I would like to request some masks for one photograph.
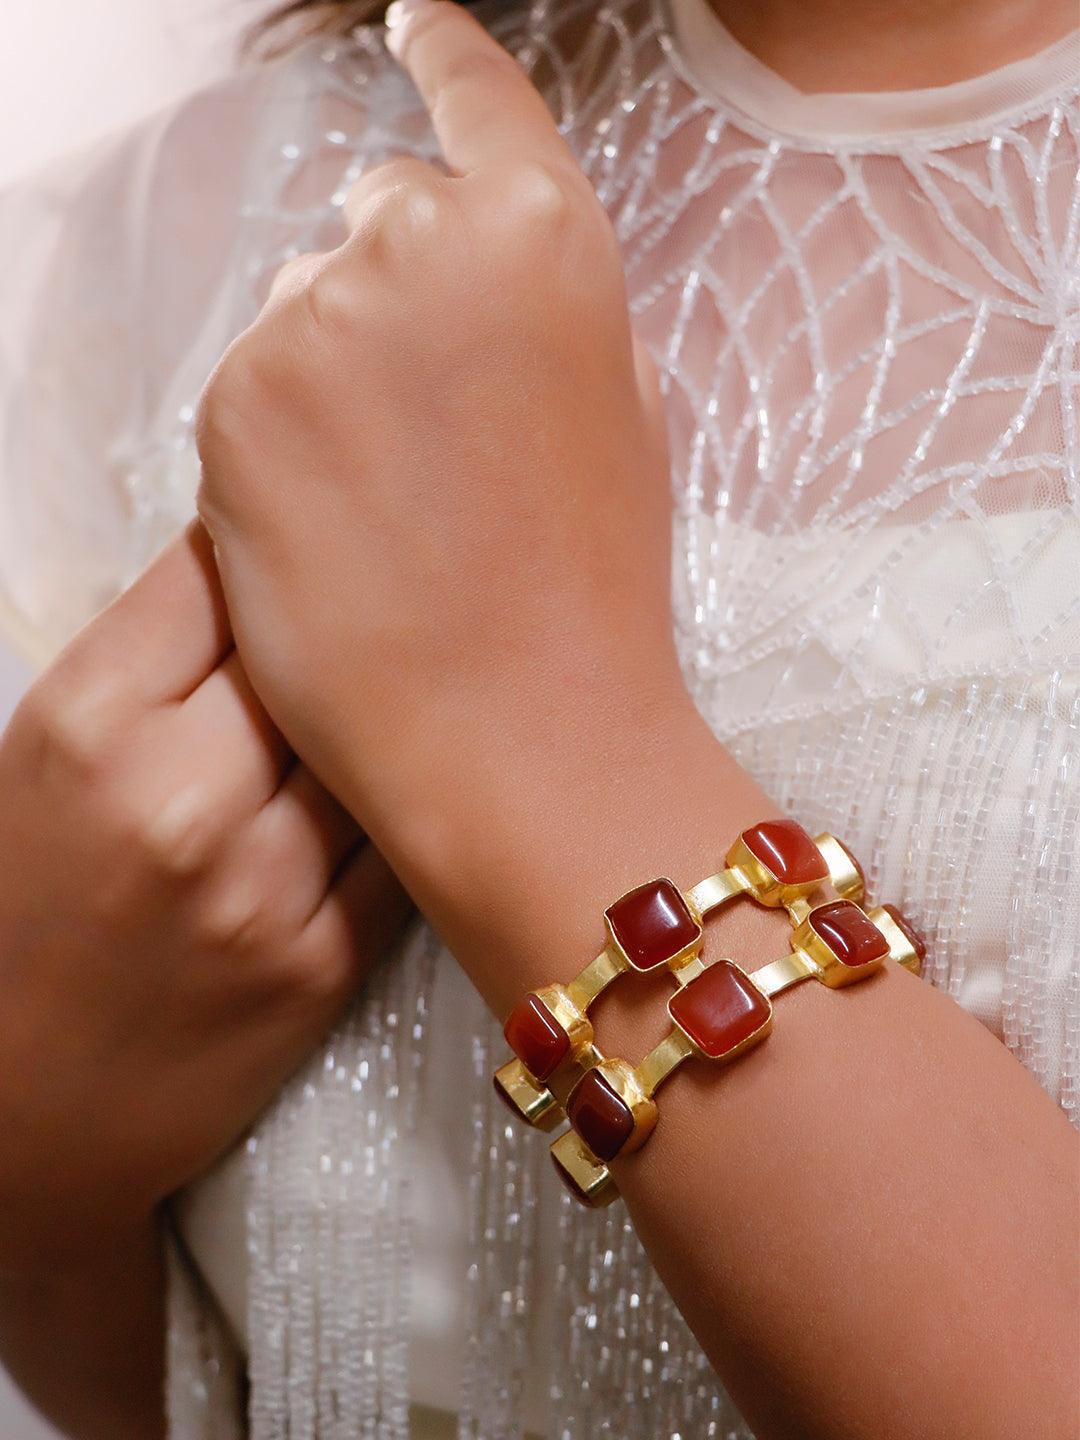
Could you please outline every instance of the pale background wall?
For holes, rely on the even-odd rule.
[[[229,63],[233,38],[259,6],[260,0],[3,0],[0,22],[0,186],[58,155],[161,105],[223,69]],[[32,1416],[0,1373],[0,1440],[55,1440],[53,1433]],[[26,668],[0,644],[0,725],[27,679]]]

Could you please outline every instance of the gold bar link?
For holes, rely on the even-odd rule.
[[[792,926],[796,929],[808,917],[814,907],[805,898],[799,898],[789,903],[787,907]]]
[[[771,998],[798,983],[814,975],[816,970],[809,958],[801,951],[795,951],[751,973],[750,978],[763,994]]]
[[[546,1131],[550,1130],[566,1118],[563,1109],[552,1090],[532,1078],[519,1059],[514,1058],[496,1071],[495,1082],[511,1106],[528,1125]]]
[[[584,1012],[607,986],[627,969],[626,963],[613,946],[609,945],[566,987],[577,1006]]]
[[[695,1053],[693,1044],[681,1030],[673,1028],[669,1035],[650,1052],[636,1068],[635,1076],[646,1097],[651,1099],[656,1090],[681,1063]]]
[[[703,917],[719,906],[750,888],[749,879],[738,868],[730,868],[713,875],[699,882],[686,893],[686,898]]]
[[[687,960],[680,966],[672,971],[673,977],[680,986],[685,986],[702,974],[706,967],[702,955],[696,955]]]
[[[581,1202],[591,1208],[603,1208],[618,1198],[619,1192],[608,1168],[588,1148],[572,1128],[559,1137],[550,1147],[550,1152],[557,1167],[570,1182],[571,1188]]]

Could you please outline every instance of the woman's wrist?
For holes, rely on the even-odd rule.
[[[644,880],[666,873],[686,887],[719,867],[731,837],[775,808],[711,733],[680,684],[649,695],[641,688],[618,704],[569,704],[557,723],[558,742],[546,733],[503,750],[481,777],[448,768],[439,781],[427,776],[427,803],[403,818],[397,834],[401,863],[423,909],[432,918],[496,1013],[505,1015],[526,989],[576,972],[603,944],[602,911],[615,897]],[[727,933],[760,951],[763,962],[782,941],[786,926],[773,915],[743,907]],[[604,1003],[613,1015],[630,1002]]]

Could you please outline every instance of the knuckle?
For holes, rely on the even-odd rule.
[[[194,926],[197,943],[204,949],[214,952],[247,955],[270,948],[273,943],[276,929],[267,901],[254,889],[238,883],[222,888],[217,894],[204,900],[198,911]]]
[[[507,189],[516,215],[528,224],[551,222],[564,223],[572,214],[578,197],[574,194],[571,180],[557,168],[537,160],[530,160],[516,164],[508,179]]]
[[[430,182],[433,173],[427,163],[414,156],[403,155],[393,158],[369,170],[356,181],[350,190],[348,204],[355,199],[363,202],[376,200],[384,193],[411,185],[420,185]]]
[[[215,540],[233,523],[242,520],[260,505],[264,468],[255,461],[266,434],[268,418],[277,414],[283,394],[289,393],[273,372],[273,359],[262,327],[237,340],[223,358],[202,392],[196,418],[196,444],[202,464],[196,500],[197,512]]]
[[[335,337],[342,332],[350,332],[356,327],[360,313],[360,294],[353,278],[341,265],[326,266],[305,285],[301,293],[304,318],[315,335]]]
[[[379,228],[393,255],[400,258],[403,254],[411,262],[418,252],[430,251],[436,247],[440,248],[453,211],[453,203],[446,186],[414,177],[384,192],[379,204]]]
[[[96,777],[111,760],[116,737],[116,681],[112,676],[102,673],[81,673],[83,667],[61,660],[49,675],[32,687],[18,707],[16,723],[30,734],[39,761],[62,766],[66,771],[87,778]]]
[[[146,810],[133,816],[129,825],[131,836],[143,859],[155,873],[171,878],[185,879],[200,873],[208,867],[217,849],[218,827],[212,806],[197,787],[189,787],[171,796],[161,807]]]
[[[205,385],[198,405],[195,428],[198,452],[203,461],[211,463],[230,454],[244,443],[255,384],[251,350],[242,337],[229,348]]]
[[[549,255],[570,252],[597,267],[600,275],[616,269],[621,273],[621,260],[610,220],[584,175],[574,165],[533,159],[515,164],[500,176],[497,191],[505,198],[500,207],[510,227],[509,241],[515,247],[525,247],[532,253],[542,249]],[[597,277],[590,275],[590,284]]]
[[[325,261],[325,255],[320,252],[303,252],[285,261],[276,272],[271,283],[271,296],[283,295],[306,283],[318,270]]]
[[[356,967],[352,958],[343,950],[314,949],[307,947],[298,949],[288,960],[284,985],[287,1003],[309,1012],[321,1013],[334,1013],[345,1005],[356,984]]]

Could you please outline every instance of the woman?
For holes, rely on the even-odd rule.
[[[195,395],[224,343],[254,317],[256,284],[289,260],[264,314],[224,361],[202,410],[203,509],[228,598],[228,621],[203,533],[189,532],[45,674],[5,741],[5,958],[19,1086],[6,1084],[5,1355],[72,1429],[87,1435],[154,1434],[155,1209],[242,1131],[357,981],[349,934],[371,955],[401,911],[382,853],[497,1013],[591,954],[597,907],[651,873],[696,876],[744,825],[780,806],[842,835],[866,861],[872,890],[901,898],[932,933],[928,987],[898,971],[838,996],[803,986],[778,1015],[776,1038],[722,1076],[688,1066],[664,1093],[663,1126],[615,1172],[644,1243],[709,1359],[677,1324],[616,1209],[599,1218],[550,1208],[543,1151],[494,1113],[488,1075],[503,1051],[419,931],[254,1132],[179,1208],[195,1267],[174,1256],[170,1406],[176,1435],[228,1434],[239,1422],[230,1340],[247,1350],[253,1435],[393,1435],[445,1431],[459,1377],[461,1434],[728,1434],[741,1424],[713,1381],[711,1362],[760,1436],[1062,1435],[1076,1413],[1075,1379],[1059,1338],[1075,1326],[1072,1141],[1063,1117],[988,1031],[996,1029],[1054,1099],[1074,1108],[1077,902],[1069,891],[1077,689],[1074,365],[1076,221],[1075,55],[1063,7],[967,4],[909,19],[882,10],[723,6],[673,5],[552,9],[500,22],[560,115],[568,150],[529,89],[462,14],[428,3],[394,14],[403,81],[375,34],[306,49],[184,110],[86,183],[84,233],[63,238],[12,415],[7,585],[24,624],[57,639],[191,507]],[[653,1037],[655,999],[616,986],[603,1018],[606,1050],[639,1056]],[[747,906],[723,919],[722,944],[755,970],[785,944],[775,916]],[[668,626],[665,421],[675,490],[675,630],[686,696]],[[464,1311],[431,1256],[463,1260]],[[101,245],[98,219],[126,214],[138,223]],[[64,552],[52,516],[79,506]],[[628,321],[663,375],[664,405]]]

